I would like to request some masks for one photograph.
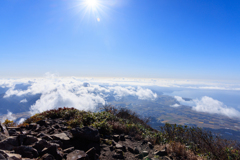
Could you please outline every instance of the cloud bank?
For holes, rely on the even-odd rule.
[[[12,96],[20,96],[41,94],[40,99],[37,100],[30,108],[31,113],[33,114],[56,108],[63,107],[73,107],[82,110],[89,110],[94,111],[99,104],[105,105],[107,97],[112,96],[117,100],[119,100],[125,96],[133,96],[139,99],[144,100],[153,100],[157,98],[157,94],[152,92],[150,89],[145,89],[139,86],[138,87],[120,86],[115,84],[107,85],[92,84],[86,81],[86,79],[66,78],[54,78],[54,76],[48,74],[47,78],[26,80],[22,82],[17,83],[16,81],[11,81],[8,85],[5,81],[4,85],[9,88],[5,93],[4,98],[9,98]],[[23,89],[18,86],[16,90],[16,85],[23,83],[29,87]],[[26,103],[28,99],[22,99],[19,103]]]
[[[182,97],[178,96],[174,96],[175,99],[182,105],[184,105],[191,106],[193,110],[197,111],[198,112],[204,112],[212,114],[218,114],[230,117],[231,118],[239,118],[240,116],[240,112],[233,108],[227,106],[221,102],[210,97],[206,96],[204,96],[200,99],[194,99],[189,101],[185,101]],[[170,107],[178,107],[181,105],[177,104],[175,104]]]

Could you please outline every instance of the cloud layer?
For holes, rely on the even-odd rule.
[[[240,112],[233,108],[227,106],[221,102],[210,97],[206,96],[204,96],[200,99],[194,99],[189,101],[185,101],[182,97],[178,96],[174,96],[177,101],[182,105],[184,105],[191,106],[193,110],[197,111],[198,112],[204,112],[212,114],[218,114],[230,117],[231,118],[239,118],[240,116]],[[177,104],[175,104],[170,107],[178,107],[181,105]]]
[[[108,96],[113,96],[116,100],[120,100],[123,96],[134,96],[142,100],[153,100],[157,98],[157,94],[152,92],[150,89],[145,89],[141,87],[134,87],[114,85],[107,85],[91,84],[88,82],[84,82],[81,78],[81,80],[74,78],[54,78],[53,76],[49,75],[50,78],[35,79],[24,81],[24,86],[28,86],[23,89],[19,86],[16,90],[16,84],[23,83],[22,81],[18,83],[11,80],[9,84],[5,83],[3,84],[10,89],[5,92],[4,98],[8,98],[12,96],[17,96],[32,95],[41,94],[40,98],[30,108],[30,110],[33,114],[45,111],[51,109],[62,107],[74,107],[81,110],[95,110],[98,104],[105,104],[105,101]],[[26,103],[28,99],[22,99],[19,103]]]

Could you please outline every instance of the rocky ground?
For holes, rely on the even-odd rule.
[[[136,141],[128,135],[121,134],[119,135],[115,134],[111,135],[101,135],[97,129],[91,127],[75,128],[70,129],[68,128],[65,120],[61,119],[47,119],[45,120],[41,120],[36,123],[32,123],[25,127],[9,127],[7,128],[1,123],[0,144],[0,159],[18,160],[21,159],[33,159],[50,160],[54,159],[59,160],[61,159],[74,160],[80,159],[85,160],[92,160],[105,159],[109,160],[114,159],[124,159],[128,160],[141,159],[151,160],[162,159],[183,159],[181,158],[177,158],[172,155],[168,155],[167,148],[166,146],[153,145],[149,142],[144,140]]]

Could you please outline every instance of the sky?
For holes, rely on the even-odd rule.
[[[0,78],[42,77],[46,72],[54,73],[61,76],[94,77],[118,77],[141,78],[199,79],[235,81],[240,81],[240,29],[240,0],[234,0],[229,1],[223,0],[129,0],[97,0],[93,6],[86,0],[0,0]]]

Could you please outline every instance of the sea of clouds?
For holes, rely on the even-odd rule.
[[[182,88],[218,90],[231,90],[240,91],[240,86],[234,83],[217,82],[186,80],[155,79],[137,79],[115,78],[82,78],[70,77],[66,78],[57,77],[49,73],[47,73],[45,78],[33,78],[11,79],[0,79],[0,87],[7,90],[2,98],[10,98],[14,96],[34,95],[38,94],[42,95],[34,104],[30,106],[29,111],[33,114],[48,110],[66,106],[67,107],[73,107],[81,110],[94,111],[99,104],[105,105],[107,103],[106,99],[110,96],[113,96],[116,100],[120,100],[122,97],[129,96],[133,96],[141,100],[148,100],[153,101],[158,97],[157,93],[150,89],[154,86],[166,88]],[[184,99],[176,94],[174,98],[180,103],[169,106],[172,107],[178,107],[182,105],[191,106],[194,111],[224,115],[230,117],[240,117],[240,112],[233,108],[229,107],[221,102],[208,96],[204,96],[197,99],[193,99],[189,101],[184,100]],[[26,103],[29,101],[25,98],[19,101],[19,103]],[[18,85],[26,86],[19,89]],[[11,112],[7,113],[10,117]]]

